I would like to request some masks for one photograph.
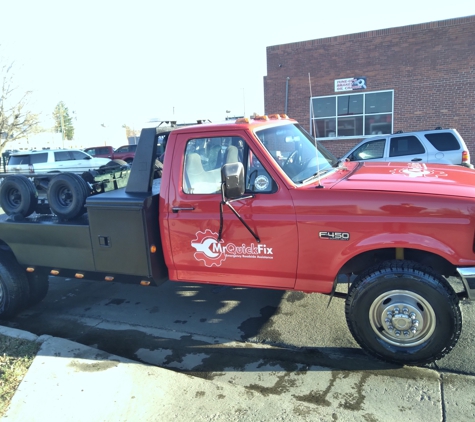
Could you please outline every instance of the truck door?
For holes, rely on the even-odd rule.
[[[291,288],[295,285],[298,248],[296,221],[292,199],[286,187],[279,185],[277,177],[267,170],[242,137],[238,136],[202,136],[198,139],[188,138],[186,134],[179,134],[176,139],[168,202],[168,225],[172,262],[169,266],[170,277],[181,280],[240,285]],[[245,169],[246,191],[252,198],[235,201],[232,205],[259,238],[259,243],[227,206],[224,206],[223,233],[221,242],[217,241],[220,224],[221,178],[221,166],[225,163],[241,161]]]

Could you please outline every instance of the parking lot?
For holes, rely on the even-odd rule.
[[[221,383],[237,385],[269,397],[279,397],[287,403],[294,402],[299,405],[317,407],[330,419],[336,408],[342,420],[364,420],[364,414],[382,415],[375,410],[383,406],[388,415],[405,408],[412,420],[469,420],[474,416],[475,408],[473,402],[458,403],[457,398],[466,397],[451,384],[451,377],[462,375],[467,388],[473,389],[475,368],[472,356],[472,341],[474,333],[474,309],[469,303],[463,303],[461,307],[464,319],[462,336],[456,348],[445,358],[426,368],[399,367],[380,362],[366,355],[355,343],[346,327],[343,301],[335,298],[327,308],[328,298],[322,295],[302,293],[167,282],[158,288],[142,287],[112,283],[100,283],[57,278],[51,280],[51,289],[44,302],[1,324],[39,334],[47,334],[68,339],[124,357]],[[389,398],[382,403],[377,397]]]

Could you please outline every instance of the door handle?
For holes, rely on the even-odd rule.
[[[423,160],[420,158],[415,158],[410,161],[414,162],[421,161]]]
[[[192,211],[196,208],[192,207],[172,207],[172,212],[174,213],[178,213],[180,211]]]

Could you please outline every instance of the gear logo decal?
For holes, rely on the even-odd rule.
[[[204,231],[198,231],[195,238],[191,242],[191,246],[195,249],[194,258],[198,261],[203,261],[206,267],[210,267],[214,266],[219,267],[227,258],[232,259],[259,259],[274,260],[273,248],[263,244],[258,244],[254,243],[237,245],[233,243],[224,243],[224,241],[218,242],[218,234],[213,232],[209,228]]]
[[[208,229],[203,232],[200,231],[196,233],[196,238],[191,242],[191,246],[197,251],[194,254],[195,259],[199,261],[203,261],[206,267],[219,266],[226,259],[226,255],[224,249],[221,244],[217,240],[217,234]]]
[[[408,167],[403,169],[399,169],[390,170],[390,173],[395,174],[401,174],[412,178],[419,177],[424,177],[429,176],[437,178],[447,176],[447,173],[430,169],[429,170],[425,164],[415,163],[408,163]]]

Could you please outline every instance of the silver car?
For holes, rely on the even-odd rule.
[[[470,153],[463,139],[455,129],[437,129],[433,130],[390,134],[374,136],[363,140],[346,154],[340,160],[359,161],[413,162],[461,165],[472,168],[470,161]]]
[[[86,171],[96,169],[109,163],[111,159],[93,157],[83,151],[71,149],[66,150],[61,149],[51,150],[29,151],[15,153],[10,155],[7,163],[6,170],[9,173],[31,174],[34,173],[69,172],[80,174]]]

